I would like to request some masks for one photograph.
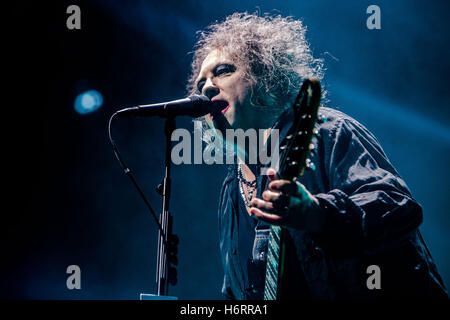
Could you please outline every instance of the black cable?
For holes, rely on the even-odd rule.
[[[130,179],[147,206],[151,213],[158,227],[158,228],[162,235],[162,240],[163,238],[165,243],[166,235],[153,209],[148,201],[145,196],[142,190],[137,183],[130,169],[126,165],[120,154],[116,145],[112,137],[111,125],[114,118],[118,113],[116,112],[110,117],[108,125],[108,133],[109,139],[112,145],[114,153],[122,168],[124,172]]]

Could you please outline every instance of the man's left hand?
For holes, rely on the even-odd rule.
[[[262,199],[255,198],[251,200],[252,207],[249,212],[255,217],[271,224],[282,226],[293,229],[301,229],[309,231],[313,233],[319,233],[323,231],[325,223],[325,212],[319,205],[318,200],[300,183],[296,181],[282,180],[277,179],[277,175],[275,170],[271,168],[267,171],[270,180],[269,189],[262,193]]]

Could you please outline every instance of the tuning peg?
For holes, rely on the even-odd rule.
[[[314,171],[316,168],[314,163],[308,158],[307,160],[306,158],[306,167],[309,171],[310,170]]]
[[[320,137],[319,130],[316,128],[314,128],[313,131],[313,135],[317,137]]]
[[[298,165],[299,164],[295,161],[291,161],[293,162],[289,162],[288,165],[289,167],[293,167]]]
[[[323,123],[327,122],[327,118],[324,116],[322,115],[324,114],[319,113],[318,115],[317,122],[319,123]]]
[[[309,150],[311,154],[315,156],[317,155],[317,151],[315,146],[312,142],[309,146]]]

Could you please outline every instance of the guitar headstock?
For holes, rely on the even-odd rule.
[[[311,168],[315,165],[307,158],[314,147],[311,142],[314,135],[314,127],[318,117],[318,111],[321,95],[321,87],[318,79],[306,79],[303,83],[298,95],[293,106],[294,114],[294,121],[286,136],[280,145],[280,154],[281,152],[278,174],[282,179],[292,180],[304,174],[305,168]]]

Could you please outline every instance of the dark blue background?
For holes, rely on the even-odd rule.
[[[4,116],[4,122],[13,125],[3,133],[5,154],[4,183],[8,189],[4,203],[14,209],[5,210],[3,226],[6,237],[2,273],[2,297],[24,299],[138,299],[139,292],[155,293],[156,227],[148,211],[114,157],[107,136],[107,120],[115,110],[127,106],[165,101],[184,97],[196,31],[236,11],[277,12],[303,19],[308,28],[307,36],[316,57],[324,58],[327,69],[324,84],[329,92],[329,105],[350,114],[373,132],[423,208],[424,220],[421,230],[447,286],[450,286],[449,186],[450,124],[448,77],[450,69],[448,5],[443,1],[230,1],[79,1],[17,2],[13,10],[8,12],[7,46],[13,57],[6,61],[12,72],[8,82],[12,88],[7,93],[10,117]],[[184,299],[220,299],[222,272],[219,256],[216,214],[218,193],[226,169],[219,165],[182,165],[173,167],[173,196],[171,206],[175,221],[174,230],[181,239],[179,250],[178,285],[170,288],[170,293]],[[123,155],[155,209],[160,210],[160,199],[153,189],[162,180],[164,149],[163,122],[160,118],[123,120],[114,124],[114,136]],[[87,89],[96,89],[104,95],[104,106],[91,114],[81,115],[73,110],[74,98]],[[66,267],[72,264],[81,266],[82,290],[66,289]],[[66,7],[75,3],[81,7],[81,30],[67,30]],[[381,8],[381,30],[368,30],[366,8],[375,3]],[[179,118],[176,126],[193,130],[191,119]]]

